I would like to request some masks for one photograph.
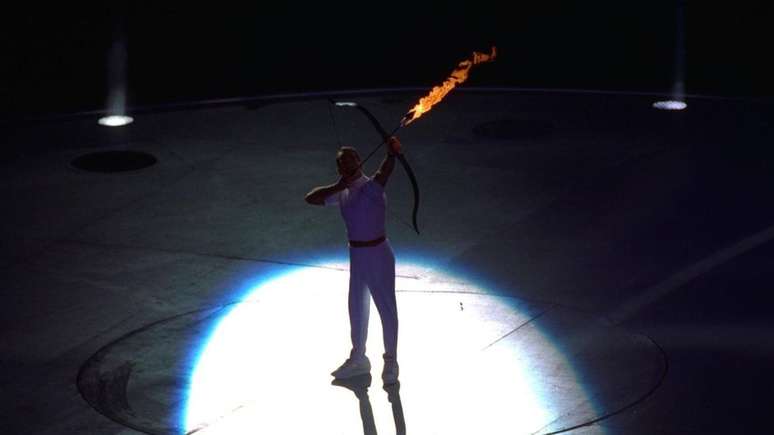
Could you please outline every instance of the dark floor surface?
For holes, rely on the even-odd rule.
[[[503,339],[514,349],[522,349],[529,372],[559,389],[571,387],[569,373],[553,366],[548,341],[562,352],[588,397],[578,400],[579,388],[545,406],[555,414],[525,433],[572,429],[569,433],[644,434],[767,433],[774,364],[774,241],[774,107],[768,102],[690,97],[685,112],[662,112],[650,107],[655,97],[641,95],[553,92],[465,92],[461,90],[399,134],[420,186],[419,237],[408,226],[413,198],[405,174],[397,167],[387,191],[389,198],[388,233],[398,260],[398,271],[427,284],[441,282],[440,293],[467,294],[440,271],[449,271],[482,291],[477,300],[490,310],[493,324],[518,326],[489,297],[511,299],[532,326]],[[129,382],[127,409],[91,390],[77,374],[110,346],[180,315],[237,301],[246,284],[285,269],[313,270],[333,257],[346,258],[344,229],[336,210],[307,206],[302,197],[311,187],[336,181],[333,158],[339,143],[325,98],[295,99],[135,114],[135,124],[111,131],[89,116],[0,125],[4,153],[0,163],[0,191],[5,199],[0,248],[0,400],[0,432],[35,434],[121,434],[173,430],[141,416]],[[159,160],[154,166],[135,171],[104,174],[75,169],[68,163],[84,153],[126,149],[148,152]],[[345,97],[367,105],[387,126],[396,122],[420,94],[388,93]],[[368,150],[379,141],[369,124],[352,112],[335,112],[336,126],[342,141]],[[407,429],[434,427],[419,416],[430,415],[428,403],[411,402],[416,385],[406,384],[402,393]],[[423,328],[409,316],[419,300],[407,279],[397,286],[409,324]],[[180,400],[156,397],[163,404],[179,413]],[[176,341],[160,333],[157,351]],[[191,345],[204,332],[186,328]],[[154,353],[136,357],[136,363],[153,361]],[[381,157],[376,156],[367,167],[373,172]],[[163,363],[183,371],[174,360]]]

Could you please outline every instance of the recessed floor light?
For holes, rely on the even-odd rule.
[[[127,125],[133,122],[133,118],[129,116],[115,115],[110,116],[103,117],[98,120],[98,123],[101,125],[111,127],[117,127]]]
[[[682,101],[670,100],[664,101],[658,101],[653,103],[653,107],[657,109],[664,110],[683,110],[687,107],[686,103]]]

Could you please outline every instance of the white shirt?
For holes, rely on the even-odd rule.
[[[347,188],[327,197],[325,201],[325,206],[339,204],[342,216],[345,222],[349,240],[364,241],[373,240],[385,235],[385,221],[386,197],[383,186],[368,176],[363,175]]]

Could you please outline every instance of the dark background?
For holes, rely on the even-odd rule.
[[[128,105],[133,106],[289,92],[407,86],[430,87],[443,81],[456,64],[476,50],[485,51],[496,44],[500,56],[497,63],[476,68],[466,86],[500,86],[670,92],[675,72],[677,0],[646,1],[504,2],[462,2],[431,5],[408,2],[315,3],[303,2],[231,6],[220,2],[197,3],[143,2],[108,5],[41,5],[3,14],[0,118],[10,119],[45,114],[104,109],[107,100],[109,47],[117,40],[125,40],[128,56]],[[774,36],[774,1],[716,2],[690,0],[685,2],[686,93],[729,96],[774,96],[774,70],[770,61]]]

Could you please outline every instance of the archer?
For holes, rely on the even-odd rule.
[[[350,261],[350,273],[348,302],[352,347],[349,358],[338,368],[330,374],[338,379],[345,379],[371,372],[371,364],[365,353],[369,316],[370,300],[368,290],[373,298],[381,319],[385,349],[382,378],[386,386],[397,382],[399,370],[397,359],[398,318],[395,291],[395,257],[386,235],[385,226],[386,195],[384,189],[395,165],[395,157],[401,153],[401,142],[392,135],[387,141],[387,154],[373,177],[364,176],[359,155],[354,147],[342,147],[337,151],[336,162],[340,178],[335,184],[313,188],[305,197],[307,203],[317,205],[331,205],[338,204],[345,224],[349,241]]]

